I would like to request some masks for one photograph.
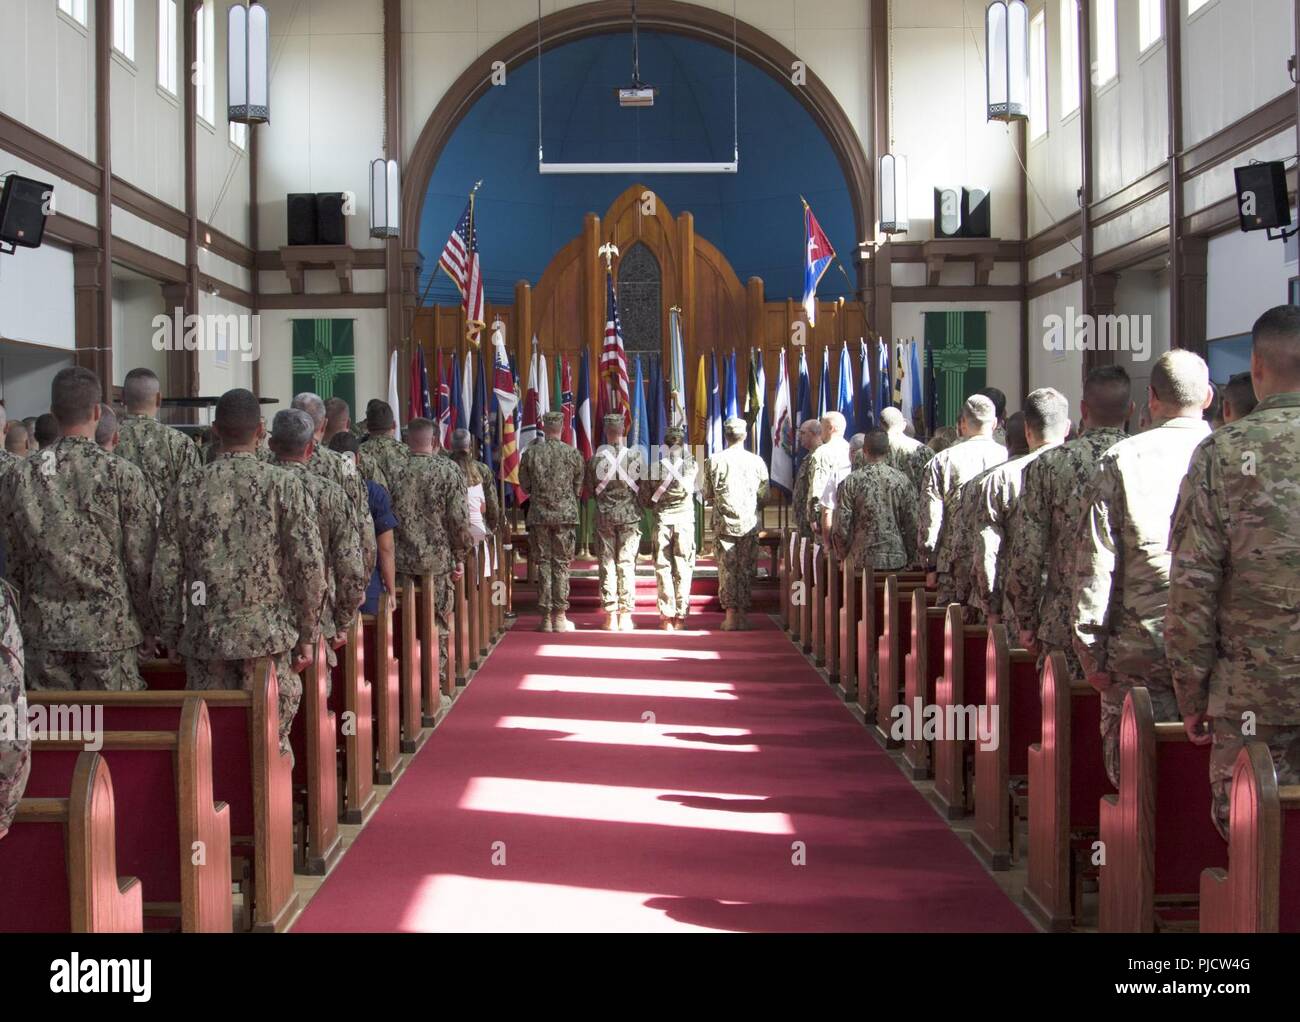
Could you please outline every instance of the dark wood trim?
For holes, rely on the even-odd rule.
[[[927,250],[932,252],[947,247],[959,253],[964,249],[979,248],[983,256],[985,249],[992,248],[994,262],[1020,262],[1022,243],[1014,240],[986,239],[932,239],[921,241],[891,241],[893,263],[927,263]],[[966,258],[960,254],[945,257],[954,260]]]
[[[260,310],[296,310],[300,309],[305,311],[327,309],[386,309],[386,294],[382,292],[306,294],[278,293],[273,294],[261,293],[258,299]]]
[[[1186,333],[1184,298],[1184,247],[1182,242],[1183,214],[1183,177],[1180,166],[1183,142],[1182,61],[1182,33],[1181,0],[1165,0],[1168,128],[1169,196],[1169,297],[1169,334],[1171,347],[1182,346]],[[1203,322],[1204,309],[1200,315]]]
[[[1040,231],[1025,242],[1026,257],[1031,260],[1039,257],[1067,244],[1079,237],[1082,231],[1082,213],[1076,212]]]
[[[837,155],[848,184],[859,239],[874,232],[873,171],[855,128],[828,86],[809,69],[804,86],[794,86],[790,79],[792,63],[799,57],[776,40],[742,20],[735,23],[738,54],[781,83],[809,111]],[[511,70],[537,54],[538,24],[531,20],[477,57],[447,90],[424,125],[405,170],[401,232],[408,240],[417,237],[425,194],[432,171],[443,148],[459,121],[489,88],[493,62],[500,60]],[[711,42],[731,52],[734,23],[730,14],[677,0],[639,0],[638,17],[642,29],[680,34]],[[629,7],[625,0],[596,0],[543,16],[541,26],[543,50],[594,35],[628,29]],[[742,158],[761,159],[761,154],[742,154]]]
[[[139,217],[147,222],[165,229],[180,236],[185,236],[187,228],[187,220],[184,212],[141,190],[118,176],[113,175],[113,200],[115,205]]]
[[[1181,153],[1180,174],[1185,179],[1199,175],[1268,138],[1286,130],[1296,124],[1297,106],[1294,93],[1290,89]]]
[[[399,179],[404,180],[404,175],[400,174],[403,150],[401,129],[402,69],[402,0],[383,0],[383,17],[385,158],[399,161]],[[404,319],[402,251],[400,238],[388,238],[383,246],[386,305],[386,365],[394,352],[401,352],[399,359],[410,354],[409,329]],[[414,240],[419,234],[413,232],[408,237]]]
[[[114,241],[112,257],[113,261],[145,275],[161,283],[182,283],[188,278],[185,265],[160,255],[153,251],[117,237]]]
[[[223,280],[205,273],[200,273],[200,287],[205,292],[210,293],[215,290],[220,298],[241,306],[251,311],[254,306],[254,298],[250,292],[238,287]]]
[[[256,257],[260,231],[258,181],[259,132],[257,124],[249,124],[248,129],[248,163],[249,185],[248,226],[248,246],[240,246],[246,249],[247,259],[244,265],[249,269],[250,289],[250,311],[256,316],[260,311],[260,275],[256,267]],[[259,357],[252,362],[252,391],[262,397],[261,382],[261,361]]]
[[[1092,268],[1094,274],[1114,273],[1134,266],[1168,250],[1170,231],[1168,225],[1164,225],[1147,234],[1095,256]]]
[[[1218,202],[1184,216],[1182,233],[1184,237],[1200,236],[1213,237],[1238,231],[1240,227],[1239,214],[1235,195],[1231,195]],[[1297,169],[1293,167],[1286,172],[1289,198],[1292,203],[1296,201],[1299,191]]]
[[[197,314],[199,301],[197,167],[197,108],[196,85],[190,74],[183,89],[183,118],[185,209],[186,221],[185,275],[182,307],[186,315]],[[168,397],[196,396],[199,391],[197,352],[181,350],[167,353]],[[182,23],[182,37],[183,69],[193,68],[197,59],[197,37],[195,21],[196,0],[186,0],[177,7]],[[198,419],[191,410],[183,413],[184,419],[192,422]]]
[[[101,185],[99,165],[0,111],[0,148],[66,181],[93,193],[98,193]]]
[[[353,270],[378,270],[385,269],[386,252],[384,248],[375,247],[371,248],[351,248],[351,262]],[[286,267],[281,250],[264,250],[256,253],[255,260],[256,270],[263,272],[286,272]],[[328,267],[326,263],[321,263],[322,268]],[[314,249],[320,246],[309,246]]]
[[[871,0],[869,24],[872,68],[873,156],[876,161],[890,149],[889,57],[891,25],[889,19],[889,0]],[[892,240],[876,248],[871,259],[862,266],[867,277],[862,293],[864,306],[868,311],[868,326],[879,337],[891,344],[893,332],[892,311],[893,294],[892,281],[892,265],[895,247]],[[878,218],[878,186],[873,173],[871,188],[866,198],[867,221],[859,239],[875,244]],[[869,371],[874,393],[878,392],[881,384],[877,357],[871,357]]]
[[[252,248],[241,243],[201,220],[198,225],[200,246],[223,258],[252,271],[255,260],[255,253]]]
[[[1164,193],[1168,189],[1169,173],[1169,164],[1163,161],[1160,165],[1130,184],[1091,204],[1090,209],[1090,221],[1094,227],[1107,222],[1129,212],[1153,198]]]
[[[97,227],[67,215],[55,213],[46,220],[45,238],[76,248],[86,248],[99,249],[99,231]]]
[[[1080,221],[1079,270],[1081,285],[1082,310],[1086,314],[1095,314],[1092,269],[1095,234],[1091,205],[1094,188],[1094,165],[1093,154],[1094,132],[1093,107],[1094,94],[1091,80],[1092,0],[1080,0],[1078,7],[1078,65],[1080,100],[1080,184],[1078,199]],[[1086,351],[1080,369],[1083,378],[1098,362],[1098,351]]]
[[[110,400],[113,381],[113,308],[111,274],[114,244],[111,213],[114,199],[114,180],[111,169],[112,157],[111,85],[112,39],[111,0],[95,0],[96,151],[99,164],[99,181],[98,214],[99,218],[100,276],[98,327],[94,354],[80,364],[92,366],[99,376],[104,400]]]
[[[1029,283],[1025,289],[1026,301],[1039,297],[1071,284],[1082,279],[1082,263],[1075,263],[1057,272]]]
[[[1024,287],[1018,285],[892,286],[892,299],[895,304],[923,302],[1020,302],[1025,296]]]
[[[1029,300],[1026,288],[1029,271],[1029,246],[1027,240],[1018,245],[1020,254],[1019,279],[1021,289],[1020,310],[1020,332],[1019,393],[1027,395],[1030,389],[1029,368]],[[1022,238],[1027,238],[1029,227],[1028,174],[1022,169],[1018,207],[1019,217],[1019,233]],[[1028,122],[1023,119],[1018,123],[1015,142],[1020,152],[1020,164],[1026,168],[1028,164]]]

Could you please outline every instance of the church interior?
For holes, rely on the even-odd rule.
[[[149,955],[184,955],[185,933],[639,933],[1220,934],[1300,933],[1300,227],[1296,223],[1300,1],[1239,0],[0,0],[0,566],[0,933],[145,933]],[[1146,943],[1102,968],[1109,984],[1175,951]],[[1220,962],[1185,981],[1250,979]],[[50,989],[89,990],[85,961]]]

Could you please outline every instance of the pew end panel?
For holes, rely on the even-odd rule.
[[[904,656],[904,702],[910,726],[903,742],[903,759],[913,780],[923,780],[932,777],[934,765],[932,742],[924,737],[925,712],[936,702],[936,670],[944,661],[944,630],[948,607],[931,606],[923,589],[915,588],[910,591],[910,612],[911,630],[910,651]]]
[[[376,615],[363,615],[364,664],[371,687],[374,716],[374,740],[375,754],[374,783],[392,785],[406,765],[401,755],[400,684],[400,671],[395,654],[393,632],[396,614],[392,595],[383,592]]]
[[[340,821],[359,825],[367,819],[376,802],[374,787],[374,745],[373,690],[366,673],[362,616],[356,615],[348,629],[346,643],[335,666],[330,705],[339,727],[338,744],[342,752],[342,783],[340,787]]]
[[[302,673],[303,697],[291,731],[291,741],[294,752],[293,780],[295,795],[304,811],[302,839],[295,852],[299,870],[307,875],[322,876],[329,872],[343,852],[338,822],[338,792],[337,745],[338,722],[330,707],[330,682],[332,678],[324,641],[318,641],[314,648],[312,661]]]
[[[974,807],[973,771],[982,714],[992,720],[986,698],[988,626],[965,624],[962,606],[954,603],[946,607],[943,630],[943,673],[936,680],[935,706],[945,721],[956,725],[961,735],[944,732],[933,744],[934,787],[932,797],[943,815],[949,820],[963,818]],[[1004,734],[1000,729],[990,739],[1000,745]]]

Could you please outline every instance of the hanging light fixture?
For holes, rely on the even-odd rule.
[[[1028,119],[1029,110],[1028,7],[1022,0],[996,0],[986,8],[987,100],[987,120],[1009,121]]]
[[[245,6],[237,4],[229,9],[228,20],[228,119],[234,123],[257,124],[269,122],[269,76],[268,71],[269,33],[266,9],[259,2]]]
[[[400,214],[400,188],[398,164],[396,160],[378,158],[370,163],[370,237],[375,238],[395,238],[399,236]]]
[[[880,204],[880,231],[885,234],[900,234],[909,232],[910,227],[908,209],[908,190],[906,157],[887,152],[879,160]]]

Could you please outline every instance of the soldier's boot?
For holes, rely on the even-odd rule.
[[[619,617],[619,631],[631,631],[636,630],[631,612],[622,612]]]
[[[685,615],[676,617],[674,624],[675,630],[680,631],[686,629],[686,619]]]
[[[617,612],[607,612],[605,616],[605,620],[603,624],[603,630],[610,631],[619,631],[619,620]]]
[[[543,611],[540,623],[535,631],[547,633],[554,631],[553,627],[551,615],[550,611]]]
[[[735,630],[742,631],[752,630],[752,627],[744,611],[737,611]]]
[[[560,633],[566,633],[575,631],[575,625],[567,619],[566,613],[562,610],[553,614],[552,625],[552,631]]]
[[[737,615],[735,609],[727,609],[725,613],[725,618],[720,627],[724,631],[731,631],[736,630],[736,619]]]
[[[673,631],[675,626],[675,619],[660,614],[660,630],[665,631]]]

